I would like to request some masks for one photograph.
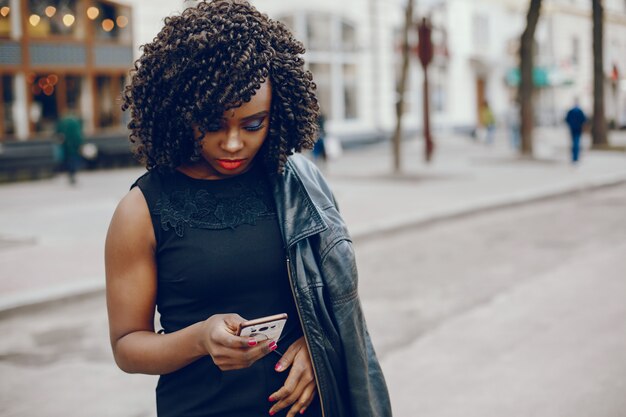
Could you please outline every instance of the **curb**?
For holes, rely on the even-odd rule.
[[[399,232],[411,228],[422,227],[444,221],[463,217],[485,212],[558,198],[582,192],[620,185],[626,183],[626,173],[621,173],[588,180],[579,184],[570,184],[566,186],[548,186],[538,190],[529,192],[514,193],[502,197],[486,198],[468,205],[463,204],[434,212],[417,214],[398,219],[384,219],[379,222],[369,224],[365,227],[352,228],[351,237],[356,241],[362,241]],[[86,280],[81,282],[48,288],[10,296],[0,297],[0,319],[27,310],[42,308],[58,302],[64,302],[101,294],[105,289],[105,280],[102,278]]]
[[[368,240],[386,234],[391,234],[411,228],[422,227],[439,222],[494,210],[534,203],[540,201],[559,198],[582,192],[620,185],[626,182],[626,173],[608,175],[601,178],[592,179],[580,184],[572,184],[565,186],[548,186],[535,191],[515,193],[501,197],[486,198],[469,205],[460,205],[451,207],[435,212],[412,215],[399,219],[384,219],[379,222],[372,223],[366,227],[353,227],[351,235],[354,241]]]
[[[0,297],[0,319],[13,314],[42,307],[59,302],[64,302],[94,295],[103,292],[105,288],[105,281],[103,277],[102,279],[91,279],[80,282],[57,286]]]

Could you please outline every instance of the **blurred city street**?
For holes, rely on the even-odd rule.
[[[115,364],[110,346],[105,294],[104,246],[109,223],[118,203],[145,170],[134,163],[129,147],[129,132],[138,149],[155,151],[150,160],[164,163],[160,151],[176,160],[192,128],[212,138],[228,126],[228,138],[247,137],[244,145],[256,150],[265,128],[282,135],[269,144],[274,148],[299,123],[300,132],[316,132],[316,149],[306,152],[328,179],[353,240],[358,266],[360,299],[389,389],[395,417],[626,417],[626,95],[626,2],[614,0],[325,0],[248,0],[264,17],[240,5],[189,0],[0,0],[0,335],[0,417],[156,417],[156,376],[124,374]],[[271,106],[237,121],[235,107],[252,100],[247,89],[259,82],[272,85]],[[220,161],[235,170],[240,160]],[[212,110],[226,108],[221,120]],[[314,88],[317,106],[309,95]]]
[[[437,153],[431,166],[422,162],[422,142],[414,139],[403,142],[403,174],[391,174],[390,146],[382,144],[347,151],[324,168],[355,240],[360,276],[360,290],[370,330],[388,380],[395,416],[623,416],[626,346],[624,305],[626,256],[626,152],[584,151],[580,167],[568,163],[567,133],[562,129],[537,129],[536,160],[521,159],[510,150],[503,135],[491,146],[454,135],[437,137]],[[0,414],[4,416],[154,416],[154,377],[124,374],[116,368],[110,352],[103,290],[103,241],[113,209],[142,169],[80,172],[77,187],[71,187],[65,177],[0,186],[0,326],[3,336],[0,342]],[[613,143],[624,143],[624,133],[613,132]]]

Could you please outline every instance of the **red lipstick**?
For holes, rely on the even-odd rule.
[[[244,160],[242,159],[230,160],[232,159],[218,159],[217,161],[222,168],[228,170],[234,170],[238,168],[243,164]]]

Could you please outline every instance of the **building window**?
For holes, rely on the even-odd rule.
[[[572,40],[572,57],[571,59],[572,65],[576,66],[579,64],[580,56],[580,41],[578,37],[573,37]]]
[[[126,80],[124,75],[101,75],[96,77],[96,100],[95,104],[96,112],[96,128],[116,128],[121,127],[123,122],[120,105],[121,105],[121,96]]]
[[[314,74],[314,81],[317,87],[316,93],[321,112],[324,114],[327,119],[332,115],[331,90],[331,65],[327,63],[311,63],[309,66],[310,71]]]
[[[0,0],[0,38],[10,37],[11,31],[11,18],[15,13],[11,11],[10,4],[10,0]]]
[[[41,38],[51,36],[60,36],[79,37],[83,35],[83,19],[77,12],[77,0],[28,0],[28,21],[27,26],[29,35],[33,37],[37,37]]]
[[[58,91],[57,87],[58,83],[58,76],[54,74],[32,74],[29,78],[29,82],[31,87],[32,99],[30,111],[30,119],[35,128],[35,132],[42,133],[50,133],[54,132],[56,120],[59,118],[58,97]]]
[[[343,64],[343,82],[344,90],[343,88],[344,102],[344,115],[345,119],[356,119],[358,115],[357,108],[357,93],[356,64]]]
[[[307,50],[307,60],[309,69],[317,86],[317,96],[321,112],[326,116],[327,120],[345,120],[358,118],[358,93],[357,82],[358,78],[357,53],[357,27],[350,22],[337,15],[322,13],[305,13],[283,17],[280,20],[286,23],[293,31],[296,36],[303,39]]]
[[[66,103],[66,108],[70,111],[79,115],[81,107],[82,88],[83,78],[80,76],[73,75],[69,75],[65,77]]]
[[[34,127],[34,131],[38,133],[50,134],[54,132],[56,121],[66,112],[71,112],[80,116],[81,112],[81,108],[80,104],[83,91],[82,90],[83,77],[76,75],[52,74],[39,74],[32,74],[27,78],[32,96],[31,105],[29,114],[30,120]]]
[[[1,75],[0,94],[2,97],[2,103],[1,107],[2,113],[2,119],[1,124],[2,128],[0,132],[0,140],[6,136],[11,136],[15,134],[15,127],[13,114],[13,110],[15,103],[15,91],[14,86],[15,78],[10,75]]]
[[[110,41],[111,40],[123,42],[130,42],[131,38],[130,17],[130,8],[102,1],[95,1],[92,6],[87,9],[87,17],[95,23],[95,35],[98,40]]]
[[[328,15],[323,14],[313,13],[306,16],[306,34],[307,32],[306,40],[308,47],[313,51],[327,51],[331,50],[332,44],[331,35],[332,37],[331,24],[332,22]]]
[[[356,50],[357,44],[356,34],[356,30],[354,26],[347,22],[343,21],[341,23],[341,45],[343,50],[353,51]]]
[[[292,33],[295,33],[296,31],[294,20],[293,16],[284,16],[279,19],[280,21],[281,22],[287,26]]]

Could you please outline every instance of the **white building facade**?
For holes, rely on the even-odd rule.
[[[306,0],[252,0],[262,12],[287,24],[307,48],[305,59],[317,85],[320,105],[328,120],[327,129],[345,141],[387,138],[395,125],[396,88],[400,65],[400,37],[404,16],[405,0],[318,0],[313,3]],[[430,16],[434,27],[435,57],[429,69],[431,113],[432,125],[439,131],[471,131],[477,126],[480,103],[488,101],[500,126],[516,95],[519,40],[525,24],[529,0],[419,0],[414,20]],[[586,112],[592,112],[593,73],[591,0],[544,0],[536,36],[536,115],[538,124],[559,124],[567,108],[578,98]],[[620,125],[626,124],[626,0],[605,0],[604,63],[606,78],[606,117]],[[164,17],[196,2],[191,0],[173,2],[166,0],[132,0],[135,25],[134,38],[139,45],[150,41],[160,29]],[[408,89],[406,93],[405,126],[408,131],[420,130],[422,122],[422,70],[417,57],[412,55]]]

